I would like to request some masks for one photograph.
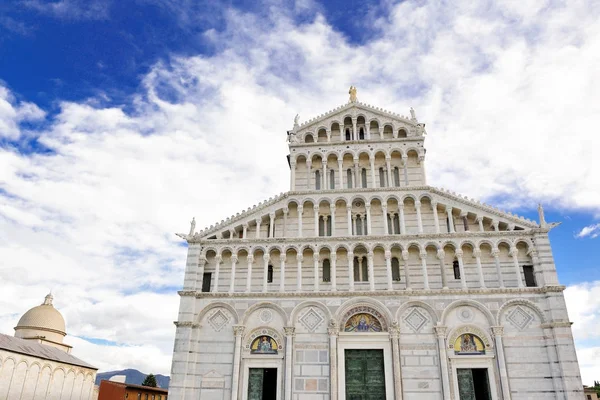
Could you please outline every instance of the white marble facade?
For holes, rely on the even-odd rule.
[[[385,399],[459,399],[457,371],[466,368],[487,369],[491,399],[579,399],[584,396],[562,287],[558,282],[547,232],[555,225],[545,222],[541,208],[539,222],[531,221],[442,189],[426,186],[425,171],[424,124],[419,123],[413,110],[408,118],[351,99],[348,103],[299,126],[297,117],[289,134],[290,190],[197,233],[193,222],[189,233],[178,235],[188,241],[189,248],[177,326],[169,393],[169,399],[247,400],[249,368],[277,368],[277,400],[345,400],[345,349],[380,349],[384,353]],[[347,332],[347,321],[362,313],[378,320],[378,331]],[[471,335],[479,340],[478,354],[462,354],[453,346]],[[257,354],[251,349],[255,340],[270,337],[277,348],[272,354]]]

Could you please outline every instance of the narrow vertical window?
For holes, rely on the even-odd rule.
[[[361,172],[361,176],[362,186],[363,188],[367,188],[367,171],[364,167]]]
[[[368,281],[368,263],[366,258],[364,258],[362,259],[361,272],[361,281],[366,282]]]
[[[394,232],[393,223],[392,218],[390,214],[387,214],[387,225],[388,229],[387,233],[389,234],[393,234]]]
[[[330,263],[329,259],[324,259],[322,265],[322,276],[323,282],[330,282],[331,280],[331,274]]]
[[[352,187],[352,171],[353,170],[349,169],[347,171],[347,188],[351,189]]]
[[[321,188],[321,174],[320,170],[316,170],[315,173],[315,188],[316,190],[320,190]]]
[[[524,265],[523,268],[524,275],[525,279],[525,283],[527,287],[536,287],[537,285],[535,279],[533,266],[531,265]]]
[[[400,183],[399,168],[397,167],[395,167],[393,171],[394,181],[394,183],[395,187],[400,187]]]
[[[363,230],[362,229],[362,219],[360,215],[357,215],[356,220],[356,235],[362,235]]]
[[[394,232],[395,234],[399,234],[401,233],[400,229],[400,225],[399,216],[394,216],[393,223],[394,221]]]
[[[362,128],[360,128],[359,133],[359,138],[360,140],[364,140],[365,136],[364,133],[364,129]]]
[[[330,172],[330,178],[329,176],[330,189],[335,189],[335,170],[331,169]]]
[[[271,227],[270,223],[268,223],[267,226],[267,238],[269,238],[270,237]]]
[[[350,141],[351,139],[350,129],[346,129],[345,133],[345,137],[346,141]]]
[[[367,229],[368,225],[367,218],[366,214],[365,216],[362,222],[363,222],[363,229],[364,235],[368,235],[369,233]]]
[[[210,292],[211,285],[212,273],[208,272],[203,274],[202,288],[202,292]]]
[[[461,279],[460,272],[460,266],[458,260],[454,260],[453,262],[453,266],[454,278],[457,279]]]
[[[399,261],[397,257],[393,257],[391,260],[392,274],[392,279],[395,281],[400,281],[401,279]]]
[[[385,175],[384,170],[383,168],[379,168],[379,175],[380,187],[385,187]]]
[[[331,215],[327,220],[327,236],[332,236],[332,220]]]
[[[325,236],[325,223],[324,218],[323,216],[319,216],[319,236]]]
[[[353,266],[354,266],[353,270],[354,274],[354,281],[358,282],[361,281],[360,276],[360,265],[358,259],[358,257],[354,257]]]
[[[268,265],[267,281],[268,283],[272,283],[273,281],[273,267],[272,265]]]

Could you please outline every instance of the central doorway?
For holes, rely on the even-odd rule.
[[[248,400],[276,400],[277,390],[277,368],[249,368],[248,393]]]
[[[345,380],[346,400],[386,400],[384,366],[384,357],[383,350],[377,349],[373,350],[353,349],[345,349]]]
[[[457,375],[460,400],[491,400],[488,373],[487,368],[459,369],[457,371]]]

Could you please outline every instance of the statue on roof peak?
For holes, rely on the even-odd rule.
[[[355,103],[357,100],[357,90],[355,86],[350,86],[349,93],[350,97],[349,98],[349,102]]]
[[[299,114],[296,114],[295,118],[294,116],[294,127],[300,126],[299,125],[299,118],[300,118]]]
[[[411,119],[416,121],[417,120],[415,110],[411,107],[410,109]]]

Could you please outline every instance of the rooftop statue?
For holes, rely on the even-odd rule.
[[[416,114],[413,108],[411,106],[410,110],[411,118],[412,120],[416,120],[417,118],[416,119]]]
[[[196,221],[195,222],[195,217],[192,218],[190,229],[189,236],[193,236],[195,231]]]
[[[349,101],[350,102],[356,102],[357,100],[357,91],[356,87],[352,86],[351,86],[349,90],[349,96],[350,94]]]
[[[538,211],[540,223],[540,227],[542,227],[542,228],[546,227],[546,223],[545,218],[543,206],[542,207],[541,202],[538,206]]]
[[[298,126],[299,124],[299,114],[296,114],[295,118],[294,116],[294,126]]]

